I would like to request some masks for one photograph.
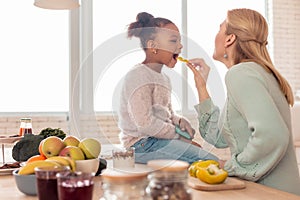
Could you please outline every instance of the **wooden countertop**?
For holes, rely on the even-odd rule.
[[[196,190],[192,189],[193,200],[205,199],[214,200],[261,200],[275,199],[278,200],[300,200],[300,196],[298,196],[288,193],[284,192],[268,187],[256,183],[245,181],[247,187],[243,189],[230,190],[216,191],[204,191]],[[13,176],[11,175],[2,175],[0,178],[0,182],[1,194],[0,192],[1,199],[18,200],[36,200],[39,198],[36,196],[27,196],[22,193],[18,190]],[[95,184],[94,191],[93,200],[98,200],[102,195],[101,184],[101,180],[99,176],[95,178]]]
[[[246,186],[244,189],[240,189],[217,191],[204,191],[192,189],[193,200],[205,199],[214,200],[268,200],[300,200],[300,196],[298,196],[288,193],[255,183],[251,182],[245,181]],[[38,200],[38,196],[27,196],[19,191],[16,185],[13,175],[0,175],[0,199],[17,200]],[[93,200],[99,200],[102,196],[101,183],[101,179],[99,176],[95,178],[94,185],[94,191]],[[112,146],[104,145],[102,152],[109,155],[111,151]],[[112,166],[112,160],[107,159],[108,166]],[[11,150],[7,148],[7,153],[9,151],[8,158],[12,159],[9,157]],[[136,165],[137,168],[145,166]]]

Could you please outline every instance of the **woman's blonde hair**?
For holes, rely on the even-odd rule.
[[[259,64],[263,67],[269,72],[273,73],[275,77],[279,83],[280,87],[286,98],[288,102],[291,107],[294,103],[294,98],[292,90],[288,82],[275,68],[269,55],[268,51],[266,47],[267,43],[268,31],[268,25],[265,19],[261,14],[256,11],[249,9],[241,8],[243,9],[237,9],[229,10],[227,13],[226,30],[226,34],[232,34],[236,35],[236,52],[234,60],[235,64],[242,62],[246,62],[251,61],[255,62]]]

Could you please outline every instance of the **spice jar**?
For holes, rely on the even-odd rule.
[[[23,136],[27,134],[33,134],[32,127],[32,125],[31,118],[21,118],[20,121],[20,125],[19,136]]]
[[[104,170],[101,174],[103,194],[103,197],[99,200],[151,200],[146,192],[146,188],[148,184],[148,178],[147,180],[148,171],[140,171],[133,168],[131,171],[127,170],[118,170],[109,168]]]
[[[149,184],[146,190],[149,195],[154,200],[192,200],[191,190],[187,186],[188,169],[189,165],[187,162],[175,160],[152,160],[147,163],[149,167],[156,171],[154,171],[148,176],[149,180]]]

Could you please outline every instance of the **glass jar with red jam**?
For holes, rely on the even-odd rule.
[[[23,136],[29,134],[33,134],[32,127],[32,123],[31,118],[21,118],[20,121],[20,125],[19,136]]]

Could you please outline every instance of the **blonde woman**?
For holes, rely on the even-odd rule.
[[[271,60],[267,49],[268,25],[263,16],[254,10],[246,9],[234,9],[227,12],[227,18],[221,25],[215,39],[215,50],[212,58],[225,64],[228,69],[225,78],[227,93],[227,98],[224,110],[220,113],[210,97],[206,87],[206,80],[209,73],[209,67],[202,58],[191,59],[188,66],[193,72],[200,103],[194,107],[198,113],[199,129],[203,138],[210,143],[219,148],[229,147],[231,151],[231,158],[225,162],[224,168],[228,171],[229,175],[256,182],[288,192],[300,195],[300,180],[291,132],[291,126],[290,107],[294,102],[292,91],[288,83],[275,68]]]

